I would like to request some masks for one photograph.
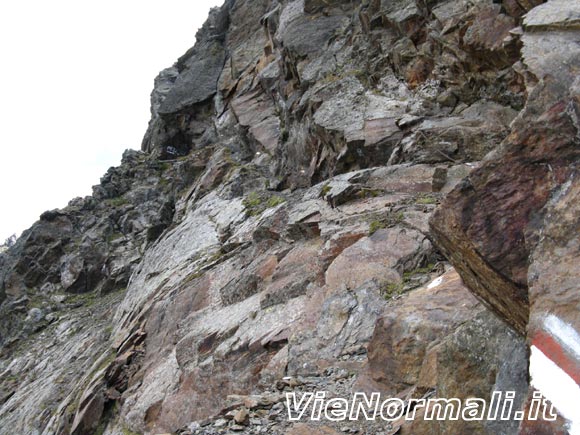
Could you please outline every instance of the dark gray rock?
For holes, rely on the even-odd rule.
[[[159,106],[158,113],[161,115],[171,114],[207,100],[217,92],[217,84],[219,76],[223,68],[225,60],[225,50],[221,42],[216,40],[201,47],[196,47],[196,51],[189,60],[185,66],[185,70],[181,72]]]
[[[279,34],[283,46],[300,56],[311,55],[315,53],[324,51],[328,42],[334,37],[338,35],[345,25],[344,17],[338,16],[320,17],[315,19],[301,14],[288,23]]]

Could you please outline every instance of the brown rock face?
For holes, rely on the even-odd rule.
[[[525,358],[526,350],[524,340],[515,338],[516,334],[480,304],[464,285],[455,270],[450,270],[426,286],[411,293],[405,298],[392,302],[377,323],[372,340],[369,344],[369,362],[367,372],[360,379],[360,388],[372,391],[383,391],[391,397],[419,398],[432,395],[441,398],[457,398],[464,400],[469,397],[479,397],[489,400],[491,394],[490,383],[495,391],[517,391],[516,409],[520,407],[527,390],[526,362]],[[418,433],[504,433],[517,430],[517,421],[468,422],[462,421],[444,421],[432,422],[417,418],[412,422],[404,422],[401,433],[413,434]]]
[[[392,394],[418,383],[421,371],[427,360],[428,348],[440,343],[461,324],[474,317],[482,311],[482,307],[462,284],[458,275],[454,270],[437,279],[440,284],[432,288],[423,288],[415,291],[409,297],[393,302],[388,311],[377,323],[369,348],[369,373],[371,378]]]
[[[545,220],[545,207],[565,183],[575,183],[580,156],[578,124],[579,102],[578,84],[573,82],[574,72],[580,63],[580,51],[575,49],[559,54],[548,50],[557,43],[566,44],[580,33],[574,31],[576,7],[567,3],[555,1],[537,8],[528,15],[524,23],[529,33],[524,35],[524,57],[529,66],[533,79],[528,83],[530,95],[525,109],[513,124],[511,133],[498,151],[451,192],[443,205],[431,219],[431,228],[435,238],[472,290],[521,333],[525,333],[529,313],[528,282],[529,257],[541,235]],[[573,27],[568,34],[549,31],[550,26],[562,27],[567,18]],[[551,67],[556,59],[564,65],[555,69]]]
[[[321,427],[315,427],[304,424],[298,424],[287,430],[286,435],[338,435],[338,432],[330,428],[325,426]]]
[[[559,408],[560,420],[552,425],[538,423],[538,430],[564,431],[570,413],[557,395],[550,395],[541,368],[544,354],[574,382],[579,383],[578,256],[580,50],[578,1],[504,0],[226,0],[197,34],[197,44],[157,77],[151,100],[152,118],[140,152],[127,152],[120,168],[110,169],[90,198],[73,200],[67,208],[46,213],[12,248],[0,253],[0,435],[128,435],[221,435],[452,434],[518,434],[517,420],[480,422],[454,421],[290,421],[284,406],[285,393],[327,392],[329,397],[351,398],[355,392],[378,392],[403,399],[490,397],[493,391],[516,391],[514,407],[520,410],[528,392],[528,352],[533,391],[540,391]]]
[[[580,9],[578,3],[553,0],[530,11],[523,22],[523,59],[528,69],[527,83],[529,96],[524,110],[513,123],[511,132],[499,149],[493,153],[450,194],[431,218],[430,225],[435,241],[456,268],[469,288],[488,306],[522,335],[526,335],[531,348],[530,367],[532,389],[527,404],[532,400],[533,390],[540,393],[553,404],[559,416],[557,421],[523,422],[520,433],[565,433],[571,427],[577,430],[577,412],[568,406],[560,392],[568,388],[577,389],[580,384],[580,295],[578,291],[580,256],[580,210],[578,206],[580,187],[580,89],[577,72],[580,67],[580,49],[577,42],[580,37]],[[569,50],[557,51],[553,48],[567,46]]]
[[[401,274],[397,269],[413,270],[426,260],[430,253],[431,245],[424,235],[415,230],[399,228],[385,230],[379,230],[370,237],[362,239],[346,249],[331,263],[326,272],[326,283],[332,288],[340,288],[343,284],[348,288],[357,288],[370,279],[381,279],[387,282],[400,282]]]
[[[525,333],[529,311],[527,280],[530,250],[537,239],[537,227],[543,209],[555,190],[576,173],[575,165],[580,157],[574,111],[578,109],[576,99],[556,103],[520,131],[514,131],[506,143],[506,152],[499,158],[486,163],[467,178],[448,196],[431,220],[432,233],[447,256],[458,269],[469,287],[491,307],[521,333]]]
[[[577,291],[578,281],[578,266],[580,262],[580,218],[580,182],[575,179],[570,183],[563,185],[554,203],[550,204],[546,212],[549,218],[549,222],[544,229],[541,239],[531,255],[531,262],[529,272],[531,317],[528,329],[528,334],[533,337],[542,330],[545,317],[542,312],[557,316],[563,322],[579,329],[578,314],[579,303]]]

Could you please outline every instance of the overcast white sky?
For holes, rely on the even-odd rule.
[[[149,96],[153,86],[153,80],[159,71],[169,66],[195,42],[195,33],[205,20],[210,7],[222,5],[223,0],[109,0],[89,1],[67,0],[25,0],[0,2],[0,81],[2,88],[0,107],[0,242],[13,233],[19,233],[30,226],[44,210],[64,207],[74,197],[87,195],[110,166],[119,165],[122,152],[128,148],[139,149],[149,118]]]

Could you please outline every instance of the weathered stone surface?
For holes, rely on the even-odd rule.
[[[431,248],[429,240],[422,234],[413,230],[401,228],[379,230],[369,237],[362,239],[342,252],[330,265],[326,272],[326,284],[333,288],[337,288],[343,285],[354,290],[368,280],[375,279],[390,283],[396,283],[401,281],[403,271],[416,269],[428,259]]]
[[[155,239],[151,237],[152,229],[162,230],[168,226],[173,216],[172,188],[165,180],[190,168],[184,163],[165,168],[157,162],[147,160],[147,155],[130,150],[124,154],[122,167],[112,169],[102,178],[101,184],[94,187],[94,197],[74,199],[65,209],[44,213],[41,220],[23,234],[13,251],[14,255],[7,253],[5,266],[0,274],[2,285],[8,295],[16,299],[23,297],[34,289],[36,304],[46,304],[53,309],[57,309],[49,293],[105,293],[126,288],[129,277],[142,255],[142,249]],[[0,315],[0,343],[4,344],[19,335],[18,318],[13,312]],[[16,323],[4,325],[3,321],[11,318]]]
[[[205,25],[197,34],[198,42],[195,47],[183,57],[177,65],[180,72],[173,85],[167,92],[158,109],[158,114],[165,115],[177,112],[187,107],[204,101],[213,96],[217,91],[217,84],[224,65],[226,55],[223,40],[226,31],[229,11],[228,1],[225,6],[219,9],[214,9]]]
[[[477,103],[463,110],[458,116],[423,120],[417,127],[417,131],[411,136],[409,136],[401,143],[402,147],[396,161],[410,161],[422,163],[453,162],[453,163],[478,161],[499,145],[506,136],[509,130],[509,126],[517,114],[513,109],[493,103]]]
[[[295,53],[300,56],[313,54],[324,50],[326,44],[341,28],[347,26],[343,16],[330,16],[310,17],[304,14],[305,4],[305,0],[295,0],[287,5],[283,10],[281,14],[277,37],[284,46]]]
[[[396,142],[400,140],[402,136],[396,122],[405,112],[406,104],[389,98],[370,94],[364,94],[364,88],[356,77],[348,77],[337,85],[337,94],[332,98],[324,101],[313,117],[315,123],[328,130],[341,132],[347,142],[364,141],[364,147],[370,147],[381,145],[386,141]],[[385,150],[383,158],[388,158],[392,145]]]
[[[578,123],[576,4],[553,0],[533,10],[541,0],[414,1],[227,0],[223,7],[213,9],[193,48],[157,77],[151,99],[151,120],[140,152],[127,152],[120,167],[109,170],[89,198],[73,200],[66,209],[47,212],[0,260],[0,434],[68,435],[72,433],[213,435],[234,433],[280,435],[307,433],[429,434],[436,433],[517,433],[516,423],[414,422],[289,422],[284,409],[284,393],[324,391],[347,398],[357,391],[379,391],[403,398],[489,396],[494,389],[518,391],[517,408],[526,397],[528,357],[523,340],[470,295],[439,249],[451,259],[468,287],[522,333],[527,325],[530,343],[538,347],[555,344],[545,337],[554,318],[577,330],[576,268]],[[576,366],[569,350],[547,353],[574,376]],[[429,227],[430,216],[446,194],[448,198]],[[541,389],[541,379],[532,377],[532,388]],[[562,430],[566,409],[554,430]]]
[[[579,298],[576,291],[578,254],[578,210],[576,205],[578,193],[578,164],[580,160],[579,97],[576,72],[580,63],[577,40],[580,35],[577,24],[578,6],[576,2],[551,1],[530,11],[524,21],[522,57],[527,65],[529,97],[525,108],[512,125],[512,132],[500,148],[493,153],[450,194],[431,220],[431,227],[437,243],[456,267],[471,290],[521,334],[527,336],[531,347],[530,374],[532,386],[527,403],[531,403],[534,392],[540,393],[554,405],[559,417],[556,422],[524,422],[520,433],[564,433],[568,429],[574,432],[578,424],[576,415],[553,385],[554,379],[562,379],[559,387],[577,389],[580,382],[580,359],[577,352]]]
[[[438,397],[446,398],[455,397],[462,400],[468,397],[480,397],[488,399],[493,391],[518,391],[518,407],[522,405],[527,389],[525,343],[501,321],[485,310],[462,284],[458,274],[453,269],[422,288],[389,305],[379,320],[369,347],[369,364],[368,375],[370,383],[362,377],[361,387],[372,391],[381,390],[393,397],[413,387],[419,395],[435,390]],[[479,433],[499,431],[514,434],[517,430],[517,422],[472,422],[458,421],[429,422],[417,419],[402,426],[402,433],[429,433],[434,430],[444,433]],[[490,386],[490,376],[493,380]]]
[[[493,52],[501,49],[504,42],[509,33],[516,25],[516,21],[512,18],[500,13],[501,6],[496,4],[485,7],[485,6],[478,10],[474,21],[468,28],[463,38],[464,43],[470,46],[475,50],[480,51]]]
[[[535,217],[547,203],[555,188],[575,173],[574,166],[578,159],[577,132],[574,119],[569,117],[566,102],[549,108],[532,126],[511,135],[506,153],[498,160],[488,162],[474,172],[448,196],[444,207],[439,210],[432,221],[432,227],[438,241],[461,272],[470,287],[522,333],[525,329],[528,313],[527,278],[529,249],[535,238],[530,238],[529,231],[534,231]],[[541,159],[544,165],[536,165],[537,159]]]
[[[580,5],[576,2],[570,2],[563,0],[550,0],[527,13],[524,20],[524,25],[527,30],[567,29],[568,28],[580,28]]]
[[[286,435],[338,435],[338,432],[330,428],[325,426],[321,427],[317,427],[311,426],[304,424],[298,424],[290,428],[286,433]]]
[[[392,394],[418,383],[421,370],[429,348],[441,342],[461,324],[482,312],[482,308],[477,301],[462,284],[459,276],[454,270],[442,276],[426,287],[415,291],[407,297],[393,303],[387,313],[379,320],[369,347],[369,369],[371,378]]]
[[[13,390],[8,396],[0,395],[2,399],[0,414],[3,422],[1,431],[26,434],[33,433],[38,430],[37,422],[41,422],[46,429],[57,433],[70,433],[78,401],[89,383],[110,355],[108,337],[105,331],[110,319],[111,311],[119,302],[123,295],[118,292],[102,298],[96,306],[71,308],[61,317],[52,331],[44,330],[34,335],[26,345],[16,343],[9,351],[10,358],[5,362],[5,350],[3,350],[2,373],[2,393],[7,384],[6,379],[12,379]],[[99,403],[93,402],[93,406],[89,406],[90,397],[83,405],[83,411],[79,413],[78,422],[84,421],[90,427],[100,422]]]
[[[528,275],[530,306],[530,316],[527,332],[532,348],[530,363],[531,384],[556,406],[560,415],[565,419],[572,421],[574,430],[578,423],[576,415],[559,390],[552,390],[551,385],[554,374],[547,373],[542,359],[546,357],[556,365],[561,376],[565,373],[561,388],[574,388],[574,384],[580,384],[580,358],[578,354],[578,341],[580,326],[578,311],[580,307],[580,296],[577,291],[579,278],[578,265],[580,261],[580,218],[579,202],[580,184],[575,176],[562,185],[559,191],[555,192],[545,212],[541,236],[537,245],[531,254]],[[554,426],[555,430],[562,428],[564,421],[560,422]],[[530,400],[534,392],[530,391]]]
[[[437,239],[449,257],[462,274],[468,285],[472,289],[515,327],[519,332],[524,333],[528,316],[527,272],[529,254],[537,239],[539,228],[537,221],[554,191],[576,172],[575,166],[580,156],[578,149],[577,110],[577,101],[573,98],[554,103],[552,89],[558,89],[559,85],[549,80],[536,88],[536,100],[528,103],[528,107],[504,146],[504,152],[475,171],[449,195],[443,207],[437,212],[432,221],[432,228]],[[574,52],[565,54],[574,58]]]
[[[403,164],[401,165],[394,165],[375,169],[370,173],[369,178],[365,183],[373,189],[378,189],[390,192],[417,193],[426,193],[439,191],[447,182],[447,168],[443,166],[439,167],[428,165],[416,164],[418,165]]]
[[[276,153],[280,134],[280,121],[275,115],[276,108],[274,103],[267,95],[260,91],[254,91],[248,94],[240,96],[232,101],[232,107],[239,123],[243,126],[249,128],[249,131],[256,140],[267,152],[272,154]]]

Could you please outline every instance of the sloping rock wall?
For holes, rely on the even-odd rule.
[[[8,252],[0,254],[0,434],[87,435],[248,433],[253,434],[351,433],[428,434],[437,433],[512,434],[536,428],[515,421],[356,421],[343,424],[287,421],[283,393],[321,391],[346,398],[356,391],[379,392],[405,401],[431,397],[490,398],[494,390],[517,392],[514,410],[524,409],[528,388],[528,341],[546,354],[552,316],[569,326],[576,323],[575,274],[577,215],[576,167],[578,156],[577,12],[573,2],[525,0],[417,1],[230,0],[212,11],[193,48],[157,77],[151,99],[151,120],[140,151],[127,152],[120,167],[109,170],[91,197],[75,200],[65,209],[48,212]],[[572,348],[557,354],[573,362]]]
[[[563,417],[574,422],[567,423],[578,428],[577,416],[562,394],[568,387],[580,394],[580,333],[578,278],[580,252],[578,248],[578,230],[580,222],[576,198],[579,184],[580,141],[578,69],[580,65],[580,28],[578,21],[580,6],[577,2],[551,1],[530,11],[523,22],[522,61],[527,69],[528,100],[524,109],[514,121],[511,132],[500,148],[450,194],[431,220],[432,235],[474,293],[521,334],[526,335],[531,347],[530,373],[533,387],[554,403]],[[535,433],[534,423],[527,423],[524,433]],[[554,373],[546,368],[546,363],[554,365]],[[554,379],[559,379],[557,388],[553,388]]]

